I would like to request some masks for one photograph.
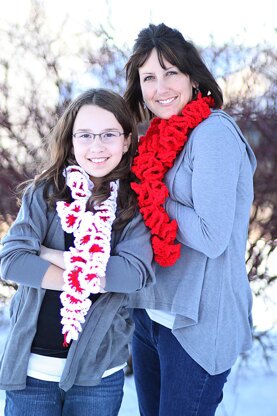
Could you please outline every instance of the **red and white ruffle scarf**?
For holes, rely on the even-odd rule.
[[[106,268],[110,255],[110,246],[112,227],[115,216],[117,205],[116,201],[117,199],[118,181],[110,183],[111,189],[110,197],[102,203],[93,207],[95,212],[86,211],[86,205],[91,193],[93,185],[85,171],[80,166],[68,166],[63,173],[66,178],[66,184],[71,190],[72,197],[74,201],[70,203],[62,201],[57,201],[57,212],[61,220],[62,227],[65,232],[74,234],[74,247],[70,247],[70,251],[64,252],[65,271],[63,275],[65,283],[60,297],[63,306],[61,310],[64,340],[64,346],[67,346],[71,340],[77,340],[79,334],[82,330],[82,325],[85,321],[85,316],[90,308],[91,302],[89,298],[90,294],[100,293],[100,278],[105,276]]]

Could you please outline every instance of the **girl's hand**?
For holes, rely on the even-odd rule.
[[[63,289],[64,281],[63,276],[64,270],[52,264],[51,264],[49,268],[47,270],[43,278],[41,283],[41,287],[44,289],[53,290],[57,290],[62,291]]]
[[[100,291],[98,292],[103,293],[107,293],[104,288],[105,288],[106,284],[106,278],[104,277],[100,277]]]
[[[54,249],[48,248],[42,245],[41,248],[40,257],[45,260],[60,268],[64,270],[65,268],[63,253],[65,253],[63,251]]]
[[[40,257],[49,262],[53,265],[58,267],[61,269],[65,270],[64,258],[63,256],[64,252],[60,250],[52,249],[46,247],[42,245],[41,244],[41,248]],[[105,290],[106,282],[106,278],[101,276],[100,281],[100,293],[107,293]],[[49,288],[53,289],[52,284],[51,282],[51,287],[49,287],[50,282],[49,282],[47,278],[47,283],[43,286],[41,286],[45,288]]]

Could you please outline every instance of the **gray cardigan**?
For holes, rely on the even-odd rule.
[[[181,257],[174,266],[164,268],[156,265],[156,285],[131,295],[131,306],[138,308],[151,308],[170,312],[176,315],[173,328],[173,333],[190,356],[211,374],[218,374],[230,368],[240,353],[250,348],[252,340],[251,328],[252,324],[251,317],[252,297],[245,266],[245,254],[250,210],[253,198],[253,176],[256,166],[256,158],[235,122],[224,111],[216,110],[192,132],[187,144],[166,176],[166,181],[170,196],[166,202],[166,209],[170,216],[178,221],[178,239],[181,244]]]
[[[132,334],[133,325],[126,307],[128,298],[128,293],[142,288],[153,282],[155,278],[151,267],[152,255],[149,233],[144,224],[139,214],[122,230],[112,232],[111,254],[106,271],[106,290],[114,293],[105,293],[94,303],[87,314],[85,323],[77,341],[72,342],[60,382],[60,387],[66,391],[74,384],[85,386],[92,386],[98,384],[104,371],[124,363],[128,357],[128,343]],[[1,266],[1,277],[18,283],[19,287],[11,302],[10,311],[11,324],[6,344],[0,364],[0,388],[7,390],[25,389],[26,384],[26,374],[31,346],[36,330],[37,319],[45,292],[41,287],[41,281],[50,264],[39,257],[41,244],[51,248],[64,250],[64,233],[59,219],[55,211],[49,211],[43,198],[43,187],[29,189],[25,194],[22,205],[16,220],[2,241],[3,247],[0,252]]]

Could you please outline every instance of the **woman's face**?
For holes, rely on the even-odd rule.
[[[165,58],[164,61],[165,69],[162,68],[159,62],[156,49],[154,48],[146,61],[139,69],[140,84],[144,101],[149,110],[157,116],[164,119],[168,119],[173,115],[180,115],[183,108],[192,98],[192,89],[196,85],[191,81],[189,76],[181,72],[177,67],[172,65]]]
[[[120,162],[124,153],[128,151],[131,137],[125,138],[123,134],[123,129],[115,117],[113,113],[95,105],[84,105],[78,112],[73,125],[73,148],[76,161],[87,173],[94,182],[110,173]]]

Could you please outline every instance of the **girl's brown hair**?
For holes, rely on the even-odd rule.
[[[72,137],[73,125],[77,114],[81,107],[85,105],[96,105],[114,114],[115,117],[122,127],[126,139],[131,133],[131,142],[128,151],[123,155],[119,165],[107,175],[102,178],[101,182],[96,184],[91,197],[88,202],[88,209],[93,209],[93,204],[103,202],[110,194],[110,182],[119,179],[120,183],[118,194],[118,206],[117,217],[114,223],[114,228],[121,228],[133,217],[137,208],[136,197],[134,193],[130,187],[130,183],[133,179],[130,169],[137,147],[138,139],[136,125],[125,101],[120,95],[106,89],[91,89],[85,92],[75,99],[67,108],[47,138],[48,139],[47,152],[47,161],[40,169],[41,174],[37,175],[34,181],[34,185],[38,186],[43,183],[45,185],[44,192],[44,196],[48,204],[50,209],[54,209],[58,200],[70,201],[70,193],[62,173],[67,166],[77,164],[73,151]]]

